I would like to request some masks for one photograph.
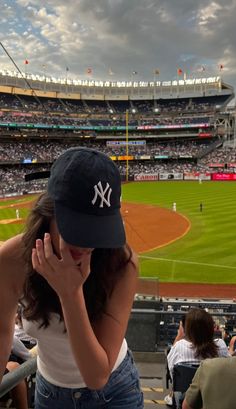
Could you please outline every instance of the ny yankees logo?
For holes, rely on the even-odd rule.
[[[93,206],[96,202],[98,197],[99,196],[101,200],[100,203],[99,207],[102,208],[104,203],[109,207],[111,206],[110,201],[110,197],[112,190],[112,189],[107,181],[106,186],[104,190],[101,181],[99,181],[94,187],[95,193],[92,202]],[[105,196],[107,192],[107,197],[105,197]]]

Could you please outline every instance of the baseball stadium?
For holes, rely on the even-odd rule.
[[[46,187],[51,165],[64,150],[76,146],[94,148],[108,155],[118,166],[122,180],[122,215],[128,242],[138,255],[140,277],[130,325],[127,336],[133,350],[145,352],[163,352],[167,345],[173,342],[181,316],[192,306],[202,306],[213,314],[219,327],[232,338],[235,326],[227,327],[228,322],[236,319],[236,218],[235,213],[236,191],[236,108],[229,108],[228,104],[234,97],[234,89],[219,76],[166,81],[153,80],[146,82],[125,81],[121,82],[86,80],[73,80],[0,70],[0,242],[4,241],[24,231],[25,221],[36,198]],[[146,398],[147,407],[163,407],[163,395],[161,398]],[[140,337],[140,330],[145,336]]]

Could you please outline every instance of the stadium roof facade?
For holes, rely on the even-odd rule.
[[[234,93],[233,87],[223,82],[221,76],[202,78],[183,79],[168,81],[108,81],[99,81],[90,79],[84,80],[74,80],[66,78],[56,78],[17,72],[0,70],[0,92],[5,93],[24,95],[31,96],[37,94],[38,97],[75,99],[106,100],[141,100],[191,98],[197,97],[226,95],[233,97]]]

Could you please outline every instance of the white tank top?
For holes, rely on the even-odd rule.
[[[45,329],[43,328],[38,328],[39,324],[37,322],[29,321],[23,319],[23,327],[26,333],[37,339],[38,343],[38,353],[37,360],[38,370],[47,381],[58,386],[70,388],[80,388],[86,386],[75,361],[69,342],[68,335],[64,330],[64,322],[60,322],[58,314],[51,314],[51,318],[49,327]],[[123,360],[127,352],[127,343],[124,338],[116,361],[114,366],[112,372],[116,369]]]

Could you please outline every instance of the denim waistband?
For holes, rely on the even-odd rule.
[[[83,394],[84,396],[88,394],[96,400],[99,399],[104,390],[111,387],[115,384],[124,379],[126,372],[130,372],[130,366],[133,366],[134,362],[132,352],[128,349],[126,356],[120,364],[116,369],[116,370],[112,372],[106,385],[102,389],[98,390],[93,390],[86,387],[76,388],[70,388],[58,386],[53,384],[49,382],[41,375],[39,371],[37,371],[36,380],[37,381],[45,385],[49,388],[52,395],[58,398],[63,396],[70,395],[74,397],[79,397]]]

